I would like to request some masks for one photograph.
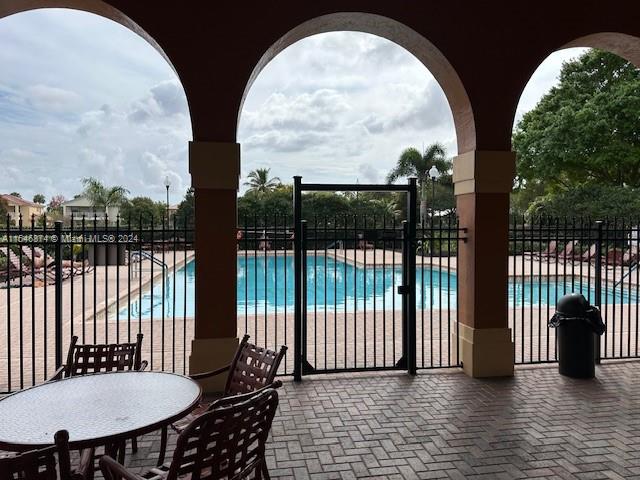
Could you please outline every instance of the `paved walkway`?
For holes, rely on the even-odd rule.
[[[518,368],[515,378],[475,380],[457,371],[422,373],[413,378],[400,374],[382,374],[326,376],[305,379],[300,385],[286,380],[268,447],[269,465],[273,479],[349,479],[360,478],[405,479],[421,478],[488,479],[548,478],[575,479],[607,479],[640,478],[640,377],[637,363],[605,364],[598,368],[596,381],[575,380],[559,376],[556,367]],[[160,445],[157,435],[141,438],[139,453],[127,461],[137,472],[152,464]]]

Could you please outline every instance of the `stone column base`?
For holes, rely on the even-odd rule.
[[[452,343],[453,347],[452,358],[456,358],[456,348],[459,347],[459,356],[464,372],[468,375],[475,378],[488,377],[513,376],[514,372],[514,347],[510,328],[497,328],[477,329],[459,323],[452,333]],[[456,338],[456,328],[459,328],[459,338]],[[459,345],[455,344],[458,339]]]
[[[189,358],[189,372],[192,374],[214,370],[224,366],[230,364],[233,358],[239,344],[239,339],[235,337],[228,338],[216,338],[192,339],[192,345],[191,354]],[[219,374],[221,375],[204,380],[200,382],[204,393],[215,393],[223,391],[226,383],[227,374]]]

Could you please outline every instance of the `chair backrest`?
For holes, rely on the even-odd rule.
[[[274,389],[268,388],[258,392],[225,398],[216,402],[216,407],[196,419],[179,435],[167,479],[174,480],[183,475],[190,474],[191,480],[245,478],[262,468],[266,442],[278,404],[278,394]]]
[[[245,335],[239,345],[232,363],[225,387],[224,396],[244,394],[252,392],[272,383],[274,379],[280,364],[287,350],[287,346],[282,346],[279,352],[274,351],[254,345],[248,342],[250,335]]]
[[[66,430],[60,430],[54,435],[55,445],[41,449],[29,451],[12,457],[4,458],[0,458],[0,480],[59,480],[69,480],[71,476],[70,459],[68,443],[69,435]]]
[[[77,345],[78,336],[73,336],[68,353],[67,361],[64,372],[64,377],[67,377],[92,373],[129,370],[139,370],[141,365],[141,347],[143,335],[139,333],[135,343],[107,344],[93,344]]]

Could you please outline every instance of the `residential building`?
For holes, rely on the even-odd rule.
[[[105,209],[102,207],[94,207],[87,197],[81,195],[62,203],[63,215],[66,219],[70,219],[72,217],[77,220],[82,220],[83,216],[86,220],[91,220],[95,219],[104,221],[105,217]],[[119,214],[120,208],[119,206],[111,206],[106,208],[106,213],[110,219],[116,219]]]
[[[45,205],[35,203],[14,195],[4,194],[0,196],[7,204],[9,216],[11,220],[11,222],[17,225],[21,217],[23,227],[31,227],[33,222],[37,221],[37,218],[44,214]]]

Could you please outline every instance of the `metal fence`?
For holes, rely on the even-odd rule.
[[[20,219],[17,225],[12,225],[8,219],[0,230],[0,391],[6,392],[40,383],[48,378],[62,361],[72,335],[77,335],[81,343],[106,343],[132,341],[138,332],[144,334],[143,355],[153,369],[185,372],[194,325],[194,268],[193,225],[164,219],[100,220],[86,217],[69,219],[66,223],[32,219],[27,228]]]
[[[30,226],[6,224],[0,231],[0,393],[44,382],[61,361],[72,335],[78,335],[82,343],[128,342],[139,332],[144,333],[143,353],[153,369],[186,372],[190,345],[194,330],[195,277],[194,226],[173,221],[96,221],[84,218],[63,223],[33,222]],[[306,373],[402,368],[409,338],[414,338],[416,368],[458,367],[458,250],[466,235],[454,217],[434,218],[417,227],[411,243],[415,249],[416,321],[410,326],[401,314],[407,297],[401,290],[410,283],[407,274],[406,224],[394,217],[352,216],[308,217],[303,228],[303,268],[300,274],[304,315],[302,342]],[[640,221],[618,220],[603,221],[513,218],[509,231],[508,321],[513,333],[516,363],[556,362],[555,331],[546,327],[558,299],[566,293],[579,292],[601,309],[607,328],[601,340],[601,359],[638,358],[638,340],[640,281]],[[273,348],[286,343],[290,348],[281,373],[293,375],[295,332],[294,222],[290,216],[240,218],[237,234],[237,296],[238,334],[249,333],[258,344]]]
[[[607,328],[600,342],[600,359],[638,358],[638,304],[640,280],[638,265],[640,248],[639,221],[615,219],[594,222],[588,219],[558,219],[542,218],[526,221],[522,218],[513,218],[509,232],[510,249],[509,266],[509,320],[514,340],[516,364],[553,362],[557,360],[555,330],[548,328],[547,322],[554,313],[557,300],[566,293],[582,293],[592,304],[600,307]]]
[[[302,285],[302,352],[305,374],[344,371],[404,368],[403,359],[407,347],[402,341],[408,337],[402,314],[403,294],[397,290],[408,283],[403,266],[403,242],[406,234],[401,221],[393,217],[376,217],[364,215],[342,215],[330,217],[307,216],[302,235],[303,257],[301,277]],[[295,306],[294,223],[291,217],[277,216],[240,218],[238,232],[238,277],[237,292],[239,328],[270,348],[286,343],[290,348],[281,372],[293,375],[294,360],[291,347],[295,344]],[[459,242],[464,241],[464,230],[460,229],[455,218],[437,218],[417,227],[414,241],[416,266],[416,360],[418,369],[459,366],[457,351],[457,255]]]

